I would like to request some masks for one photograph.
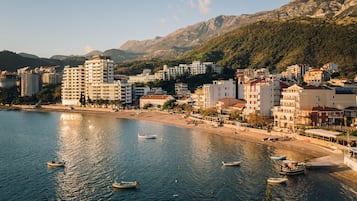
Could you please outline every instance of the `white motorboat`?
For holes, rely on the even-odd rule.
[[[157,135],[148,135],[138,134],[138,138],[141,139],[156,139],[157,137]]]
[[[240,161],[236,161],[228,162],[222,161],[222,165],[225,166],[239,166],[241,162]]]
[[[281,177],[275,178],[271,177],[273,178],[268,178],[267,181],[268,183],[275,184],[285,183],[288,179],[288,178]]]
[[[138,181],[121,181],[118,183],[116,182],[111,185],[115,188],[122,189],[132,189],[137,187],[139,183]]]
[[[286,156],[284,155],[280,155],[282,156],[270,156],[271,159],[276,160],[285,160],[286,158]]]

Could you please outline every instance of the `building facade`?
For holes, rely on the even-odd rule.
[[[35,74],[34,74],[31,72],[25,72],[21,74],[21,95],[22,97],[27,96],[32,96],[38,93],[40,89],[40,80],[39,75]]]
[[[204,84],[202,88],[203,92],[203,109],[211,108],[216,106],[218,100],[225,98],[236,98],[236,85],[234,80],[232,79],[228,79],[230,80],[219,80],[215,81],[214,80],[212,84]]]
[[[85,69],[83,65],[81,65],[77,67],[72,67],[68,66],[64,67],[63,74],[61,90],[62,92],[62,105],[73,105],[78,106],[82,104],[80,102],[81,98],[85,99]]]

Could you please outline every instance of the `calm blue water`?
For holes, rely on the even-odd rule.
[[[265,200],[269,193],[274,200],[357,200],[355,192],[349,187],[329,176],[327,172],[309,171],[305,175],[290,177],[287,183],[282,185],[267,185],[266,181],[268,177],[278,176],[279,166],[275,161],[270,160],[269,155],[286,154],[290,159],[305,160],[306,156],[296,154],[290,151],[276,149],[261,145],[239,141],[188,129],[144,121],[138,121],[69,113],[44,113],[13,111],[0,111],[0,200],[158,200]],[[140,184],[136,190],[115,190],[110,185],[116,180],[138,180]],[[66,168],[48,168],[45,162],[53,159],[64,159],[67,163]],[[221,160],[242,160],[241,167],[222,167]],[[159,135],[157,140],[139,140],[137,136],[138,132]]]

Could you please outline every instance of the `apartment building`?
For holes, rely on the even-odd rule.
[[[47,85],[51,85],[60,84],[62,81],[62,75],[58,74],[60,73],[51,72],[49,73],[42,73],[41,78],[43,84]]]
[[[119,100],[123,105],[126,104],[131,104],[133,100],[132,96],[133,92],[133,85],[128,83],[124,80],[123,81],[117,80],[119,81],[115,81],[112,83],[97,83],[89,84],[88,86],[88,90],[87,99],[90,100],[99,100],[114,101]]]
[[[186,97],[184,98],[189,98],[191,93],[189,89],[188,88],[188,84],[186,83],[175,83],[175,93],[177,97],[177,98],[181,98]]]
[[[34,74],[30,71],[26,71],[21,74],[21,95],[22,97],[27,96],[32,96],[38,93],[40,89],[40,80],[39,75],[35,74]]]
[[[312,86],[300,86],[296,85],[283,89],[282,96],[280,103],[280,106],[275,106],[272,111],[274,119],[274,127],[289,130],[295,131],[297,125],[301,125],[306,124],[306,119],[302,112],[314,107],[322,107],[335,108],[339,110],[344,110],[344,108],[356,105],[356,94],[352,93],[339,93],[339,91],[335,89],[321,86],[320,87]],[[305,119],[304,122],[301,120]]]
[[[216,106],[218,100],[225,98],[236,98],[236,85],[234,80],[232,79],[228,79],[230,80],[217,80],[212,82],[214,83],[210,84],[204,84],[202,88],[203,92],[203,107],[204,109],[214,107]]]
[[[81,105],[80,101],[83,97],[87,101],[103,100],[110,101],[115,101],[120,100],[122,104],[128,104],[132,103],[133,99],[132,100],[133,85],[128,83],[125,81],[114,81],[114,67],[115,65],[113,61],[106,57],[95,56],[90,60],[85,61],[84,66],[80,66],[75,68],[71,67],[65,67],[63,76],[62,87],[62,105]]]
[[[296,64],[287,67],[286,71],[282,72],[281,74],[282,78],[284,78],[291,81],[295,81],[297,83],[302,83],[303,81],[304,75],[311,67],[307,64]]]
[[[95,56],[90,60],[86,60],[84,64],[85,68],[85,79],[86,85],[90,84],[103,83],[113,83],[114,79],[114,70],[115,64],[113,60],[111,60],[107,57],[99,56]]]
[[[193,109],[198,110],[204,107],[204,95],[203,90],[202,88],[198,88],[193,92],[195,93],[192,93],[190,97],[191,97]]]
[[[68,66],[64,67],[63,74],[61,90],[62,92],[62,105],[74,105],[78,106],[82,103],[80,103],[80,99],[85,97],[85,69],[83,65],[81,65],[77,67],[72,67]]]
[[[308,85],[318,86],[322,84],[330,79],[329,73],[326,72],[326,71],[319,69],[311,69],[305,73],[303,78],[305,83]]]
[[[279,104],[280,96],[280,81],[273,76],[269,78],[263,77],[252,80],[244,84],[244,98],[246,101],[245,109],[244,110],[243,115],[246,116],[252,113],[257,113],[268,116],[271,116],[271,109],[275,106]]]
[[[16,86],[17,76],[15,73],[9,73],[5,71],[0,71],[0,88],[10,88]]]

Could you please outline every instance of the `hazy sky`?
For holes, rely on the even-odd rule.
[[[178,29],[200,22],[208,20],[219,15],[229,15],[252,14],[261,11],[273,10],[289,2],[291,0],[0,0],[0,50],[10,50],[18,53],[23,52],[34,54],[41,57],[48,57],[59,54],[66,55],[82,55],[94,49],[102,51],[113,48],[118,48],[128,40],[140,40],[151,39],[157,36],[164,36]]]

